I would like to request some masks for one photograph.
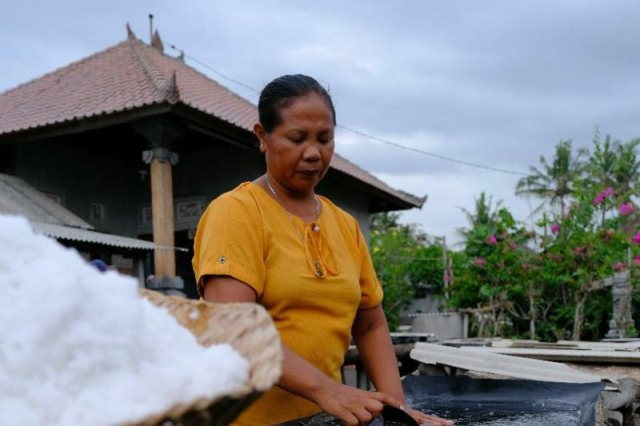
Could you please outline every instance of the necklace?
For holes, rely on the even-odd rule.
[[[304,250],[305,248],[305,240],[298,226],[295,222],[290,212],[281,201],[271,184],[267,176],[264,177],[268,188],[275,199],[285,211],[290,222],[292,225]],[[317,222],[320,214],[320,204],[317,197],[314,193],[315,209],[315,218],[311,225],[311,228],[314,233],[320,233],[320,226]],[[312,262],[315,275],[320,278],[324,277],[325,274],[323,265],[321,261],[317,259],[313,259]]]

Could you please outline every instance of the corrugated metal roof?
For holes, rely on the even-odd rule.
[[[31,224],[35,232],[59,239],[85,242],[132,249],[152,250],[157,249],[173,249],[183,251],[188,249],[162,246],[143,240],[98,232],[88,223],[24,181],[17,177],[4,174],[0,174],[0,214],[18,215],[26,218]]]
[[[30,222],[34,232],[52,237],[58,239],[77,241],[99,244],[115,247],[120,247],[130,249],[153,250],[155,249],[166,250],[189,251],[184,248],[162,246],[148,241],[116,235],[102,233],[90,230],[46,223]]]
[[[177,59],[164,54],[133,36],[125,41],[0,94],[0,136],[100,116],[162,104],[182,104],[219,118],[251,133],[258,118],[257,107],[207,76]],[[426,199],[392,188],[368,172],[335,153],[330,167],[357,179],[378,190],[401,208],[422,207]]]
[[[88,223],[24,181],[14,176],[4,174],[0,174],[0,213],[19,215],[24,217],[31,222],[49,223],[59,225],[70,226],[75,228],[88,229],[93,229],[92,225]]]

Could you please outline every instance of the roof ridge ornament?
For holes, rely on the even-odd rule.
[[[175,105],[180,99],[180,94],[178,89],[176,72],[175,68],[171,74],[167,77],[149,55],[152,54],[142,42],[138,45],[131,45],[132,49],[132,53],[155,88],[161,101],[165,101]]]
[[[163,88],[163,94],[165,99],[169,102],[173,104],[179,100],[180,96],[177,81],[177,75],[176,70],[173,70],[172,74],[166,82],[165,86]]]
[[[156,29],[153,34],[151,42],[151,46],[153,47],[161,53],[164,53],[164,45],[157,29]]]
[[[132,30],[129,23],[128,22],[126,23],[127,37],[130,40],[138,39],[137,38],[135,34]]]

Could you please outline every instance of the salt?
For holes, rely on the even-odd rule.
[[[178,403],[188,403],[200,397],[214,398],[238,388],[248,381],[248,362],[226,344],[205,348],[168,313],[137,295],[137,281],[113,271],[101,273],[86,263],[73,249],[69,249],[46,237],[34,235],[25,219],[0,215],[0,422],[4,425],[113,425],[141,420],[149,415],[161,412]]]
[[[197,309],[193,309],[189,314],[189,319],[193,321],[199,320],[200,314]]]

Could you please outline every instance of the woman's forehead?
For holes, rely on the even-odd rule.
[[[281,118],[281,125],[291,126],[303,122],[314,123],[319,125],[323,124],[329,127],[333,128],[333,116],[330,108],[326,101],[321,95],[314,93],[309,94],[295,98],[285,107],[281,108],[280,112]]]

